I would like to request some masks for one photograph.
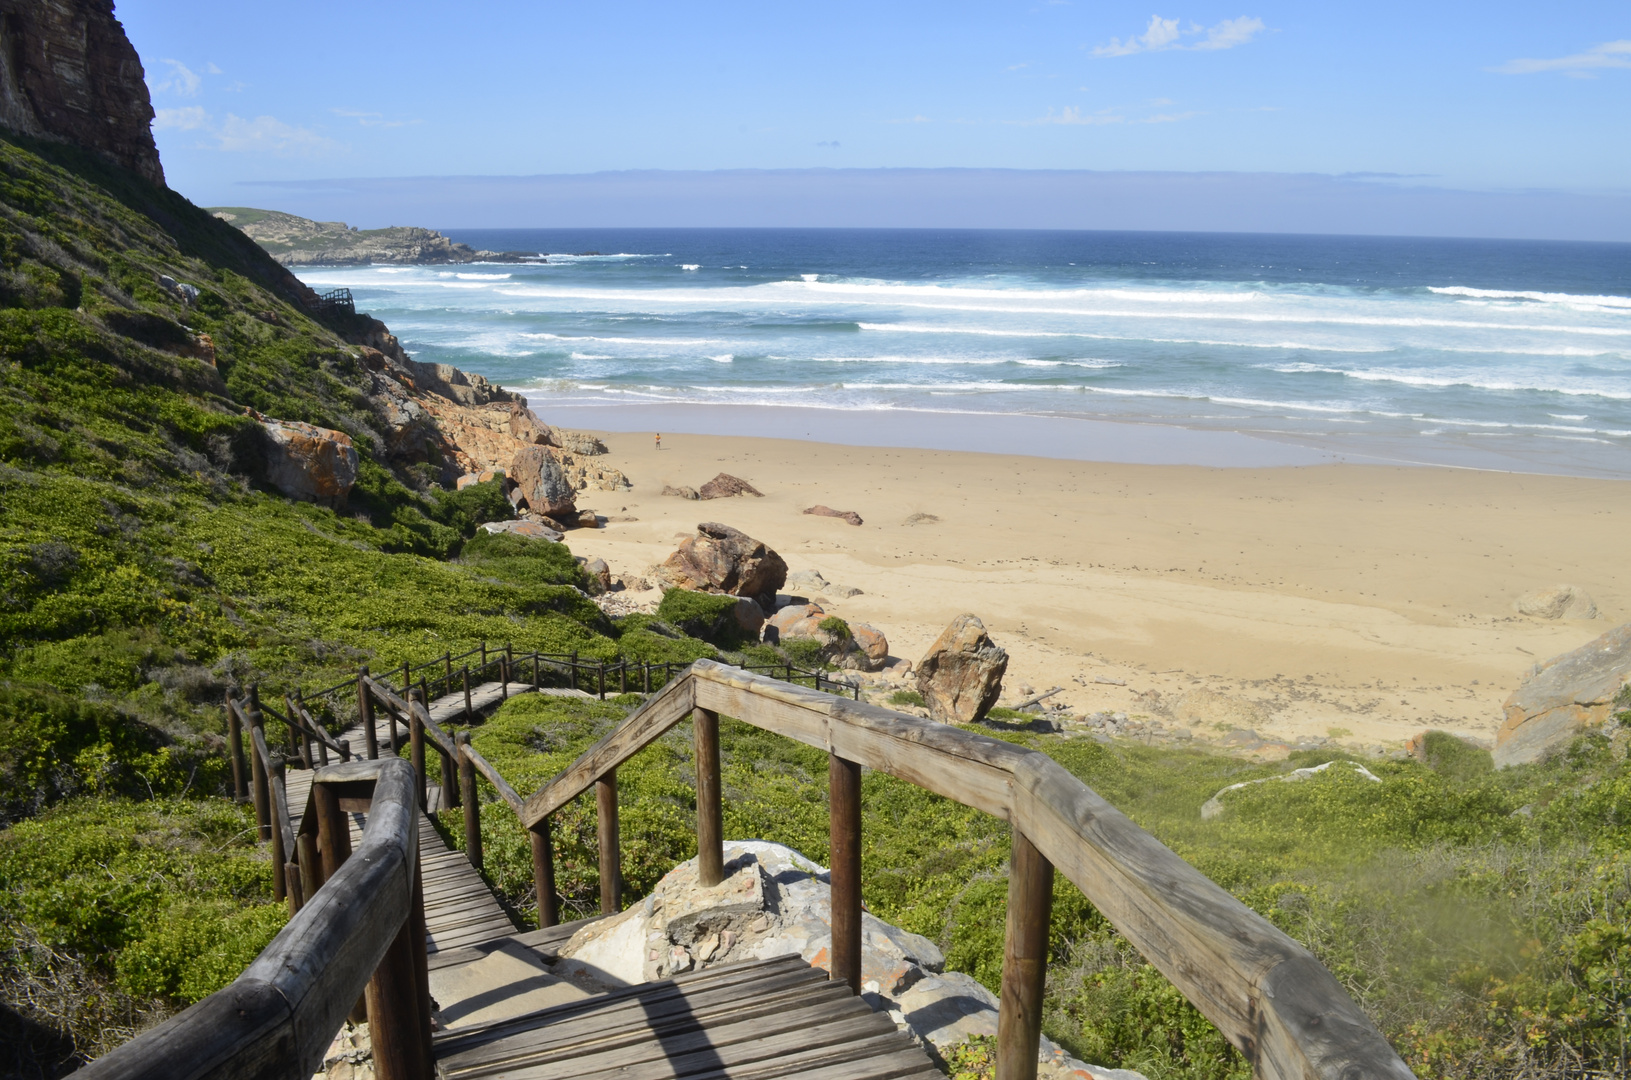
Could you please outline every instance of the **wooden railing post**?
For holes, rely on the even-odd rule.
[[[266,771],[258,753],[252,749],[250,755],[252,788],[259,839],[264,841],[271,839],[270,801]],[[258,701],[258,687],[252,685],[250,689],[250,707],[245,718],[250,728],[250,741],[253,747],[253,735],[256,730],[262,730],[262,740],[264,741],[263,720]]]
[[[598,662],[598,670],[597,689],[599,700],[605,700],[605,677],[606,665],[603,659]]]
[[[857,996],[861,989],[861,946],[862,924],[861,875],[861,765],[829,753],[829,772],[832,960],[831,981],[846,983]]]
[[[1004,958],[1002,967],[996,1069],[997,1080],[1035,1080],[1037,1075],[1052,898],[1053,866],[1024,835],[1015,828],[1010,866]]]
[[[277,901],[286,900],[288,895],[285,866],[288,861],[288,853],[284,849],[284,839],[281,820],[273,820],[271,832],[271,851],[273,870],[273,899]],[[268,762],[268,783],[271,790],[282,786],[285,770],[285,758],[281,755],[271,755]],[[282,817],[274,814],[276,818]]]
[[[453,672],[451,651],[444,651],[444,677],[443,690],[444,694],[452,692],[453,682]]]
[[[647,661],[642,661],[642,691],[647,694],[651,693],[650,676],[650,663]]]
[[[314,782],[311,789],[315,812],[317,816],[318,842],[321,857],[322,879],[324,883],[335,874],[351,854],[349,820],[340,805],[338,796],[328,784]],[[366,994],[354,1004],[350,1017],[353,1023],[367,1023]]]
[[[369,684],[369,668],[363,665],[359,670],[357,686],[359,719],[364,732],[368,760],[375,760],[380,756],[375,725],[372,696]]]
[[[470,669],[469,664],[464,664],[463,670],[464,717],[467,723],[473,722],[474,716],[472,703]]]
[[[458,777],[463,813],[464,832],[467,857],[474,868],[480,872],[483,868],[483,857],[478,793],[475,767],[470,755],[470,738],[468,732],[456,733],[455,740],[458,756]]]
[[[485,680],[486,669],[489,662],[486,643],[484,638],[480,644],[480,664],[478,671]]]
[[[323,871],[318,837],[305,830],[296,834],[297,863],[303,900],[308,899],[315,895],[325,879]]]
[[[723,879],[723,841],[718,713],[696,707],[693,711],[699,882],[704,888],[718,885]]]
[[[555,883],[551,837],[548,818],[544,818],[528,829],[532,857],[539,927],[544,928],[558,925],[559,911]]]
[[[419,806],[423,809],[428,806],[427,789],[427,781],[425,765],[424,729],[418,713],[412,706],[419,701],[419,691],[417,687],[410,687],[407,692],[409,703],[409,715],[408,720],[410,735],[411,761],[417,777]]]
[[[578,674],[578,669],[579,655],[577,650],[573,650],[570,656],[570,664],[569,668],[570,678],[570,688],[574,690],[579,689]]]
[[[402,696],[406,698],[412,687],[411,665],[408,661],[404,661],[402,674],[403,684]]]
[[[619,693],[624,694],[628,693],[628,667],[626,658],[620,658],[619,667]]]
[[[441,808],[461,806],[460,788],[457,775],[457,759],[442,747],[438,741],[435,746],[439,754],[440,764]],[[428,715],[428,705],[429,697],[427,684],[422,679],[418,687],[420,696],[419,700]]]
[[[243,748],[243,735],[238,710],[229,691],[226,697],[226,707],[228,724],[229,748],[233,779],[235,803],[241,804],[248,799]]]
[[[621,909],[621,875],[616,773],[615,767],[598,779],[596,785],[601,907],[603,914],[617,914]]]
[[[378,1080],[433,1080],[434,1066],[429,1047],[430,1034],[428,1004],[422,1001],[420,968],[424,951],[422,884],[416,869],[414,893],[410,912],[375,970],[365,991],[374,1072]]]
[[[539,664],[539,654],[537,650],[534,650],[532,656],[532,682],[534,690],[540,689],[541,687]]]

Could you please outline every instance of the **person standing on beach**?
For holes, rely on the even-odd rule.
[[[656,432],[654,436],[655,440],[655,447],[659,452],[661,449],[661,434]]]

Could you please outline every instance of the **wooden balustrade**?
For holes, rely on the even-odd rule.
[[[540,927],[556,925],[560,917],[550,823],[553,812],[593,788],[596,800],[602,912],[616,913],[622,902],[616,774],[620,765],[682,720],[691,719],[695,747],[699,878],[712,885],[724,877],[718,717],[726,715],[828,752],[832,905],[831,977],[859,992],[861,949],[861,790],[863,769],[875,769],[1006,820],[1013,828],[997,1054],[999,1080],[1032,1080],[1036,1071],[1055,868],[1065,876],[1243,1053],[1263,1080],[1401,1080],[1412,1075],[1335,980],[1310,953],[1189,866],[1046,756],[977,734],[819,692],[824,677],[785,666],[784,681],[700,660],[657,689],[628,718],[527,799],[519,796],[472,746],[467,732],[451,738],[428,714],[425,683],[407,687],[406,700],[362,670],[355,683],[367,730],[377,705],[395,719],[408,725],[413,755],[401,781],[423,801],[426,743],[442,755],[443,791],[463,805],[466,855],[479,870],[483,863],[478,775],[486,780],[529,833]],[[266,752],[257,690],[251,687],[246,703],[229,702],[229,731],[248,729],[250,789],[262,828],[284,870],[284,895],[301,918],[349,853],[340,785],[313,785],[313,806],[293,840],[278,827],[282,762]],[[601,696],[606,690],[606,664],[580,664],[575,653],[558,667],[573,685],[587,667]],[[495,659],[507,684],[514,657],[508,647]],[[379,769],[396,758],[320,770]],[[653,665],[641,664],[641,685],[650,688]],[[392,968],[401,978],[408,961],[393,953]],[[534,683],[539,681],[541,654],[533,653]],[[621,663],[618,686],[628,686],[627,663]],[[454,658],[446,654],[439,665],[450,674]]]
[[[338,861],[274,940],[233,983],[81,1068],[76,1075],[87,1080],[165,1080],[183,1074],[191,1080],[231,1080],[310,1076],[321,1068],[325,1052],[361,994],[366,995],[375,1074],[382,1080],[434,1080],[430,1046],[430,1012],[414,787],[407,762],[388,760],[340,764],[317,771],[302,826],[302,842],[325,820],[330,839],[345,834],[344,811],[365,809],[369,816],[357,857]]]

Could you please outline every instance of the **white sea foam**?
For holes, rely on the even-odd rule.
[[[723,363],[727,364],[733,362],[735,358],[733,354],[725,354],[710,356],[709,359],[717,363]]]
[[[1481,289],[1462,286],[1429,287],[1428,291],[1436,294],[1485,299],[1510,299],[1570,305],[1585,305],[1597,308],[1631,311],[1631,297],[1608,295],[1588,295],[1531,291],[1514,291]]]
[[[1389,382],[1422,387],[1461,387],[1492,391],[1522,391],[1608,398],[1614,400],[1631,400],[1631,390],[1610,388],[1601,386],[1567,385],[1556,382],[1542,383],[1511,380],[1492,380],[1465,373],[1449,373],[1433,375],[1382,369],[1365,369],[1355,370],[1321,367],[1304,363],[1273,368],[1286,374],[1314,372],[1338,375],[1369,382]]]
[[[700,264],[682,264],[680,268],[684,271],[696,271],[700,269]]]

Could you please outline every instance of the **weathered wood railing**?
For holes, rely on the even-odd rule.
[[[1029,1080],[1036,1075],[1054,869],[1058,868],[1251,1062],[1255,1076],[1269,1080],[1401,1080],[1412,1074],[1362,1011],[1311,953],[1190,866],[1044,754],[947,725],[933,723],[704,660],[694,664],[522,804],[519,817],[532,832],[541,913],[554,887],[547,828],[550,815],[594,786],[600,813],[602,905],[609,912],[619,908],[615,770],[681,720],[693,720],[696,751],[699,875],[706,886],[723,878],[717,718],[722,714],[828,751],[832,890],[832,977],[859,991],[861,948],[861,768],[875,769],[1011,822],[1013,831],[998,1037],[998,1080]]]
[[[431,1034],[422,883],[419,862],[415,780],[406,761],[387,759],[322,767],[315,774],[298,842],[316,855],[307,868],[315,882],[306,903],[267,947],[232,984],[84,1067],[76,1075],[93,1080],[305,1080],[320,1068],[334,1035],[360,1005],[369,1023],[375,1073],[383,1080],[432,1080]],[[347,814],[368,813],[360,846],[352,853]]]

